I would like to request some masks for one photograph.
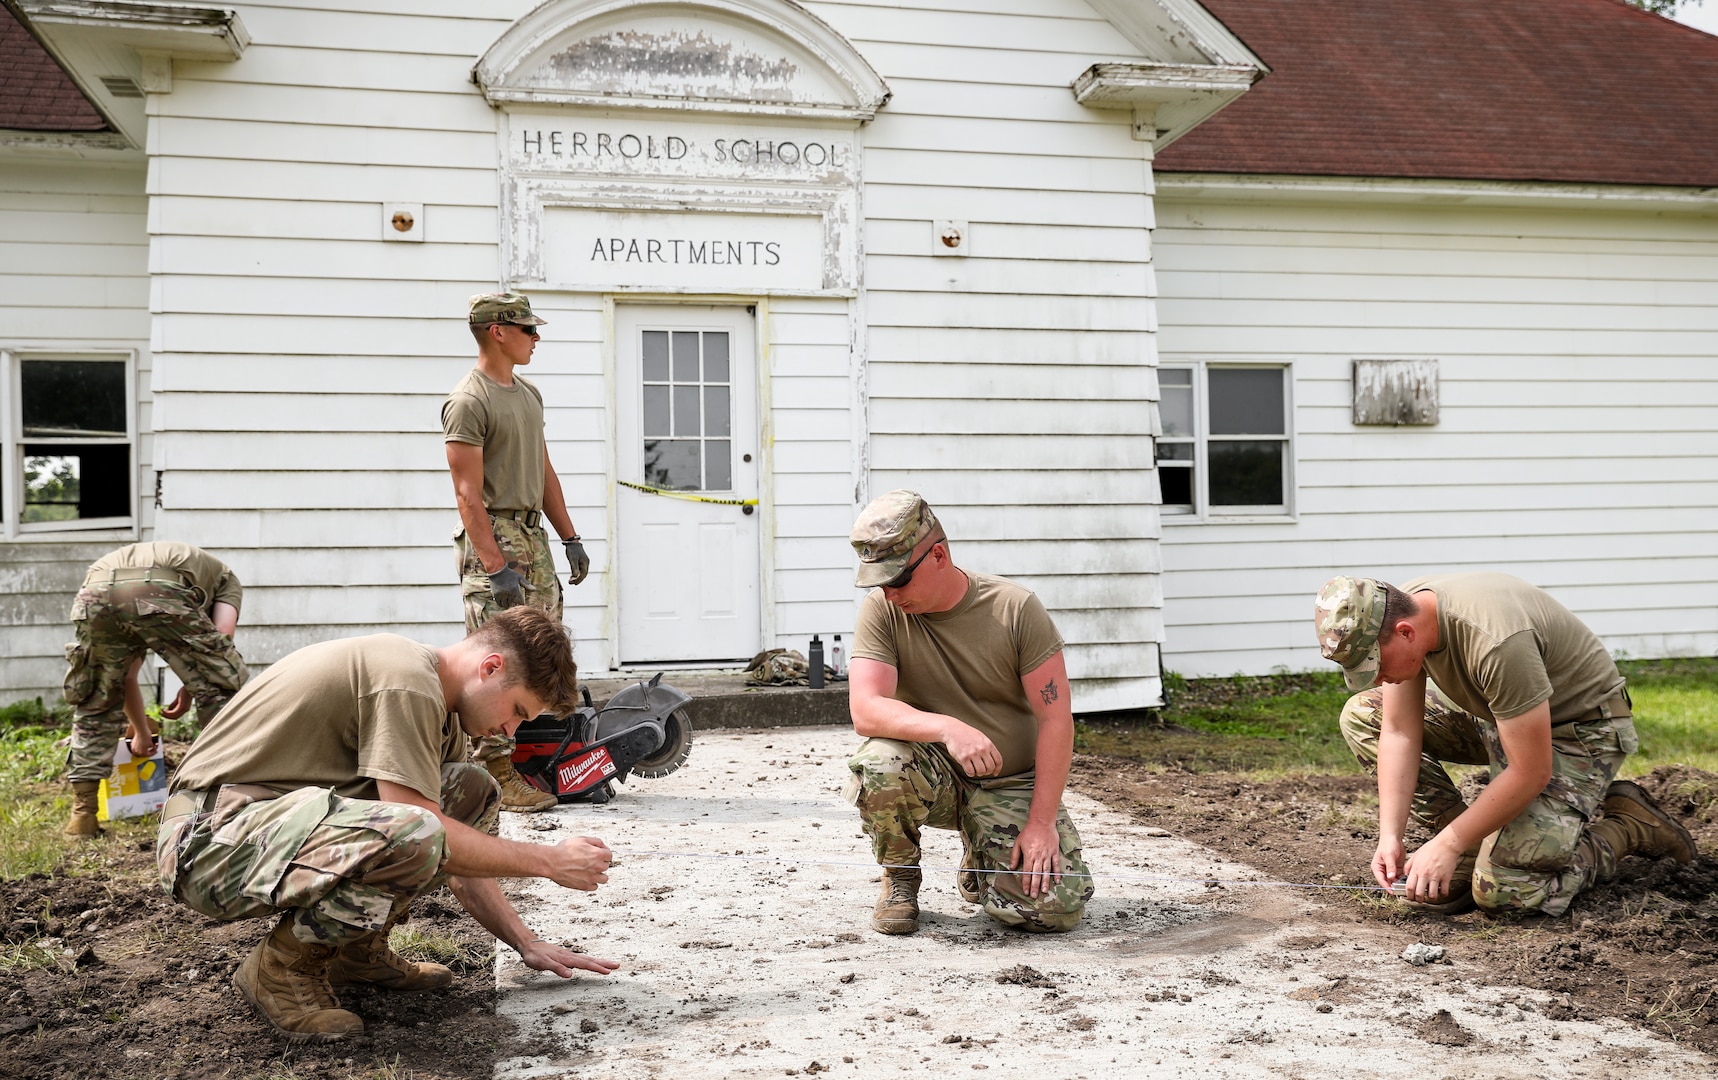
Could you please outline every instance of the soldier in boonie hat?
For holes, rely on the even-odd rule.
[[[881,586],[899,577],[909,564],[914,548],[931,535],[942,536],[942,530],[934,513],[919,493],[903,489],[897,489],[875,499],[861,512],[850,534],[850,541],[861,559],[855,583],[858,588]]]
[[[1380,662],[1379,640],[1385,617],[1386,587],[1375,579],[1338,576],[1325,583],[1318,594],[1315,611],[1315,623],[1322,655],[1343,667],[1348,690],[1359,692],[1370,688],[1378,682]]]
[[[500,323],[527,326],[546,325],[546,321],[534,315],[528,298],[524,294],[513,292],[476,294],[470,298],[468,321],[471,326],[483,326]]]

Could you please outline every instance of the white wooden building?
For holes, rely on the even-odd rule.
[[[251,3],[222,8],[107,0],[0,0],[0,701],[57,686],[69,596],[91,558],[132,538],[184,538],[225,557],[247,583],[239,646],[261,664],[314,640],[386,629],[441,643],[460,634],[452,494],[437,424],[440,399],[472,362],[465,297],[501,286],[526,290],[549,323],[529,375],[545,393],[551,453],[595,566],[566,605],[586,672],[721,663],[851,629],[857,596],[846,534],[857,507],[889,487],[916,486],[939,508],[964,565],[1016,577],[1040,592],[1064,632],[1081,710],[1157,704],[1162,669],[1197,675],[1314,667],[1309,597],[1331,572],[1487,566],[1548,585],[1622,651],[1646,657],[1718,650],[1718,199],[1718,123],[1708,39],[1605,0],[1566,0],[1534,50],[1521,37],[1549,8],[1535,0],[1421,0],[1374,10],[1334,0],[885,0],[839,3],[772,0]],[[685,488],[752,507],[647,495],[627,483]],[[1528,76],[1543,85],[1531,108],[1495,109]],[[51,482],[75,463],[79,489]]]
[[[188,539],[229,560],[246,584],[240,649],[262,664],[310,641],[386,628],[437,643],[461,633],[451,534],[457,523],[438,425],[439,401],[473,360],[463,315],[467,295],[503,286],[527,291],[548,324],[529,375],[544,392],[551,452],[595,569],[566,599],[585,671],[741,661],[760,648],[851,631],[857,599],[846,535],[857,508],[881,490],[912,485],[937,505],[965,565],[1015,577],[1039,591],[1067,639],[1079,706],[1095,710],[1157,703],[1163,626],[1152,449],[1156,315],[1151,261],[1152,151],[1246,91],[1262,70],[1249,51],[1190,0],[977,0],[797,4],[787,0],[578,0],[271,2],[212,8],[106,0],[8,0],[8,49],[38,45],[93,107],[100,129],[67,131],[69,111],[0,134],[0,338],[7,387],[0,682],[17,694],[56,684],[69,595],[90,557],[137,536]],[[660,497],[625,484],[674,487],[755,507]],[[66,415],[85,394],[119,406],[107,418]],[[69,462],[79,469],[80,494],[47,481]]]

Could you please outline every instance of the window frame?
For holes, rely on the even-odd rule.
[[[1160,479],[1160,519],[1165,525],[1215,523],[1279,523],[1298,520],[1298,437],[1294,396],[1295,377],[1293,360],[1168,360],[1159,362],[1160,402],[1162,397],[1161,372],[1169,370],[1190,370],[1194,433],[1189,436],[1154,435],[1154,469],[1159,469],[1157,443],[1193,445],[1191,505],[1162,503],[1162,487]],[[1283,432],[1279,435],[1212,435],[1209,429],[1209,372],[1214,369],[1278,370],[1283,380]],[[1279,440],[1283,443],[1283,503],[1276,505],[1249,505],[1213,508],[1209,500],[1209,443],[1213,441],[1256,441]],[[1163,418],[1159,412],[1157,428],[1161,431]]]
[[[56,344],[51,346],[0,346],[0,385],[4,388],[5,405],[0,412],[0,541],[19,541],[123,538],[136,535],[140,520],[139,415],[137,388],[138,350],[96,345],[85,346]],[[124,438],[56,438],[57,443],[128,447],[129,471],[126,480],[130,495],[128,515],[67,521],[21,522],[25,494],[22,405],[22,364],[37,360],[96,361],[124,364],[126,433]]]

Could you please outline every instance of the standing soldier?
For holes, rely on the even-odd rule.
[[[64,681],[65,700],[75,710],[67,774],[74,791],[73,808],[64,832],[71,837],[96,835],[99,782],[110,774],[118,740],[129,726],[133,756],[146,758],[153,752],[153,735],[137,680],[146,652],[153,651],[167,661],[184,684],[174,702],[162,714],[171,719],[183,714],[194,699],[200,724],[208,724],[246,680],[249,673],[233,642],[241,600],[240,580],[229,567],[194,545],[159,540],[130,545],[103,556],[91,566],[70,610],[76,638],[66,649],[69,665]]]
[[[514,371],[530,363],[543,320],[533,315],[528,298],[518,293],[491,293],[471,297],[468,321],[479,350],[477,363],[445,400],[442,409],[445,448],[463,528],[455,536],[468,634],[501,610],[525,603],[562,619],[562,592],[541,520],[546,515],[561,537],[571,569],[570,584],[584,581],[590,562],[569,513],[545,443],[543,400],[537,388]],[[531,813],[556,806],[556,798],[527,784],[510,763],[515,743],[509,734],[475,739],[473,755],[501,785],[503,810]]]

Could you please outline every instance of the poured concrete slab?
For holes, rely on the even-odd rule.
[[[624,964],[616,975],[565,980],[529,971],[507,949],[498,963],[502,1013],[516,1019],[537,1053],[501,1063],[497,1078],[963,1075],[979,1072],[1052,1078],[1158,1076],[1343,1078],[1365,1075],[1521,1077],[1525,1080],[1703,1075],[1710,1061],[1619,1022],[1550,1021],[1542,992],[1470,984],[1462,959],[1414,968],[1399,957],[1413,939],[1388,928],[1354,924],[1306,890],[1206,883],[1259,878],[1252,870],[1076,795],[1068,799],[1094,873],[1106,874],[1080,928],[1066,935],[1036,936],[1005,930],[959,899],[952,879],[960,844],[952,832],[927,832],[921,930],[913,936],[886,937],[868,929],[877,876],[853,810],[839,799],[846,756],[858,740],[847,727],[700,734],[689,765],[665,780],[636,782],[605,807],[565,807],[544,816],[505,815],[506,835],[535,842],[582,834],[601,835],[619,854],[610,885],[591,895],[532,881],[515,894],[536,932]]]

